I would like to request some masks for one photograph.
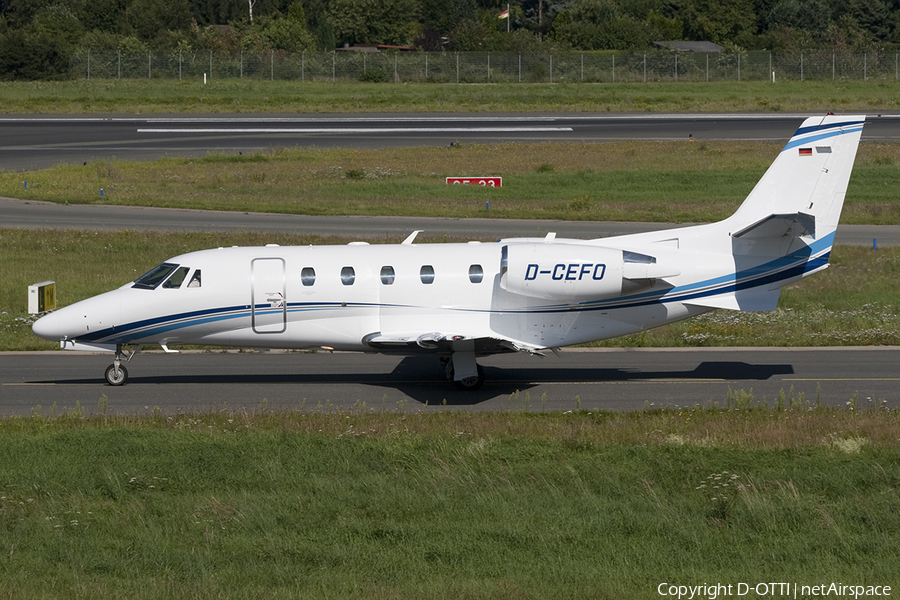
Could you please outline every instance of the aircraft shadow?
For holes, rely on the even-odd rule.
[[[422,357],[407,357],[392,372],[400,381],[388,385],[401,391],[416,401],[429,405],[442,404],[454,406],[475,405],[498,397],[528,390],[542,384],[580,382],[592,383],[667,380],[675,381],[698,380],[748,380],[763,381],[777,375],[787,375],[795,373],[791,364],[750,364],[743,362],[711,361],[701,363],[693,370],[669,371],[653,371],[625,368],[569,368],[556,366],[547,368],[518,368],[484,367],[486,382],[482,389],[475,391],[460,391],[449,383],[443,386],[435,386],[434,379],[443,379],[443,369],[435,368],[433,359]],[[409,385],[412,373],[419,373],[422,384]]]
[[[446,380],[443,367],[432,357],[413,356],[402,359],[392,372],[371,374],[349,373],[240,373],[131,376],[128,385],[194,384],[277,385],[331,384],[363,385],[395,389],[424,405],[474,406],[486,401],[531,389],[542,384],[579,382],[592,383],[664,380],[663,381],[718,380],[733,381],[750,380],[763,381],[777,375],[793,374],[794,370],[791,364],[750,364],[743,362],[707,361],[690,370],[644,370],[637,368],[570,368],[558,366],[539,368],[484,367],[486,382],[482,389],[475,391],[462,391]],[[103,379],[88,378],[40,382],[60,385],[99,384]]]

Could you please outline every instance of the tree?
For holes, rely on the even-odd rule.
[[[526,28],[536,34],[539,39],[551,31],[555,17],[557,16],[559,12],[572,3],[568,0],[522,0],[517,3],[521,8],[523,16],[522,23]]]
[[[468,51],[483,51],[487,49],[486,44],[486,33],[479,23],[471,20],[464,20],[450,33],[451,50],[467,52]]]
[[[10,29],[20,29],[30,24],[37,12],[50,5],[50,0],[4,0],[4,5],[2,13],[5,18]]]
[[[421,7],[421,22],[424,28],[433,30],[440,35],[447,35],[461,23],[466,20],[473,21],[477,20],[477,8],[475,0],[422,0]]]
[[[57,4],[40,10],[35,16],[30,27],[37,32],[42,32],[65,41],[65,44],[70,46],[76,44],[83,34],[84,29],[81,23],[72,11],[64,5]]]
[[[419,28],[419,6],[417,0],[332,0],[330,4],[330,21],[334,29],[335,37],[339,44],[356,44],[360,43],[404,45],[412,42]]]
[[[890,11],[887,5],[881,0],[852,0],[849,4],[850,14],[863,30],[868,31],[876,40],[883,41],[887,39],[891,36],[891,27],[892,21]]]
[[[703,41],[740,43],[756,33],[756,17],[751,0],[686,0],[682,5],[682,17],[684,21],[686,37],[692,40]]]
[[[781,0],[772,9],[769,15],[768,22],[770,28],[779,27],[788,27],[821,34],[827,30],[831,22],[830,13],[825,5],[817,0]]]
[[[632,49],[646,47],[658,34],[646,21],[637,19],[623,11],[617,3],[612,0],[579,0],[569,9],[561,11],[555,19],[553,33],[554,38],[574,48],[586,50],[613,49]]]
[[[68,71],[70,49],[64,40],[47,31],[18,29],[9,31],[0,37],[0,79],[9,80],[24,80],[57,79],[64,77]]]
[[[79,3],[75,13],[86,31],[99,30],[105,32],[117,33],[121,31],[126,9],[126,0],[86,0]]]
[[[329,50],[335,48],[335,39],[334,30],[329,17],[329,0],[304,0],[303,5],[308,29],[316,39],[318,48],[324,50]]]
[[[295,0],[290,6],[286,17],[277,17],[270,19],[262,29],[261,37],[266,41],[271,49],[293,52],[300,52],[312,48],[316,45],[314,37],[308,32],[302,4],[299,0]]]

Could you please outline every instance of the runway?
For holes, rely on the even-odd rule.
[[[754,397],[774,402],[782,391],[839,407],[855,396],[860,407],[886,400],[890,407],[898,402],[897,348],[743,349],[668,349],[568,351],[544,359],[515,355],[483,359],[488,381],[479,392],[461,393],[443,380],[437,360],[354,354],[264,353],[141,353],[129,366],[130,384],[120,389],[105,385],[101,376],[110,356],[52,352],[5,354],[0,361],[0,415],[30,414],[35,406],[73,407],[76,401],[91,411],[105,394],[111,410],[126,413],[221,408],[255,407],[265,400],[270,406],[309,410],[360,407],[379,410],[553,410],[590,409],[629,410],[652,406],[682,406],[724,401],[729,390],[753,390]],[[204,155],[210,151],[241,152],[299,145],[355,147],[517,141],[607,141],[619,139],[716,139],[785,140],[805,115],[415,115],[283,117],[37,117],[0,119],[0,165],[13,170],[103,158],[149,159],[164,155]],[[430,233],[475,238],[542,236],[552,231],[561,237],[594,238],[671,227],[664,224],[472,219],[439,219],[274,215],[106,206],[73,206],[0,199],[0,221],[5,227],[108,230],[233,231],[248,230],[341,235],[365,240],[423,229]],[[840,226],[836,243],[871,246],[874,237],[881,246],[900,244],[900,227]],[[889,116],[869,119],[864,140],[900,140],[900,119]]]
[[[520,114],[455,113],[451,114],[293,115],[57,115],[0,117],[0,168],[19,171],[37,169],[61,163],[81,163],[104,159],[152,160],[162,156],[204,156],[211,152],[265,152],[285,147],[354,148],[378,148],[404,146],[445,146],[452,143],[559,142],[603,142],[621,140],[723,140],[786,140],[809,113],[681,114],[532,113]],[[869,116],[862,141],[900,140],[900,115],[879,114]]]
[[[76,401],[89,413],[96,413],[100,398],[105,396],[111,413],[146,414],[158,407],[162,412],[257,409],[264,403],[270,408],[301,410],[359,410],[425,412],[448,410],[498,411],[509,410],[633,410],[648,407],[686,407],[718,403],[723,406],[730,390],[752,393],[755,399],[775,407],[783,390],[787,403],[792,396],[816,404],[845,407],[855,399],[856,409],[900,406],[899,348],[863,347],[855,348],[751,348],[563,350],[560,356],[535,357],[518,354],[482,358],[488,380],[479,392],[460,392],[444,380],[438,360],[431,357],[405,358],[355,353],[141,353],[129,364],[130,382],[122,387],[107,386],[102,372],[111,361],[111,355],[56,352],[4,353],[0,359],[0,416],[29,415],[38,407],[46,414],[74,408]]]

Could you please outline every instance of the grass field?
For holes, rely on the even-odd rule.
[[[818,346],[841,345],[900,345],[900,248],[874,250],[857,247],[837,247],[832,255],[830,269],[783,290],[778,310],[768,313],[744,313],[721,311],[639,334],[596,344],[602,346]],[[34,318],[27,314],[27,285],[50,279],[57,282],[57,302],[61,306],[119,287],[168,258],[189,251],[222,246],[274,244],[285,245],[344,243],[350,240],[309,236],[249,233],[238,234],[133,232],[24,231],[0,229],[0,262],[5,270],[0,282],[0,350],[53,349],[57,344],[37,339],[29,329]],[[421,235],[420,242],[452,241]],[[394,244],[402,239],[383,239]]]
[[[776,84],[761,82],[568,84],[487,84],[483,85],[419,84],[313,83],[240,79],[213,80],[205,86],[200,79],[191,81],[155,80],[78,80],[57,82],[0,82],[0,113],[17,114],[118,113],[255,113],[406,112],[532,112],[536,111],[621,112],[843,111],[879,112],[897,110],[900,88],[895,81],[781,81]]]
[[[401,412],[314,414],[221,411],[208,414],[85,417],[82,408],[35,407],[33,417],[0,419],[0,597],[26,600],[52,598],[302,598],[657,599],[659,586],[770,581],[900,586],[896,539],[900,533],[900,412],[889,410],[826,409],[794,400],[760,407],[749,392],[736,391],[717,408],[601,413],[405,414]],[[22,174],[0,173],[0,195],[70,202],[98,202],[101,186],[109,203],[306,213],[483,215],[486,190],[446,188],[440,178],[450,170],[489,166],[509,185],[491,197],[491,216],[688,221],[714,220],[731,213],[774,157],[781,145],[682,144],[490,146],[392,151],[398,154],[288,150],[269,155],[128,163],[118,161],[29,173],[29,195],[23,191]],[[350,85],[243,82],[72,81],[56,83],[0,84],[0,112],[69,113],[78,112],[607,111],[881,110],[897,105],[897,85],[874,83],[687,84],[522,86]],[[765,315],[722,313],[613,342],[617,345],[795,345],[900,343],[898,251],[837,247],[829,270],[783,291],[779,310]],[[196,249],[228,245],[342,243],[348,240],[283,235],[0,231],[0,350],[54,347],[33,337],[25,310],[27,284],[55,278],[61,305],[122,285],[169,256]],[[893,187],[900,146],[862,145],[843,222],[900,223]],[[99,397],[96,412],[106,413],[106,398]]]
[[[520,218],[678,222],[710,222],[730,216],[781,150],[782,143],[740,142],[685,142],[621,142],[598,144],[564,143],[511,144],[354,150],[285,149],[270,154],[212,155],[202,158],[167,158],[149,162],[107,161],[81,165],[64,165],[28,173],[0,172],[0,196],[68,203],[90,203],[306,214],[405,215],[420,216]],[[900,144],[868,143],[860,146],[841,221],[850,224],[900,224],[900,197],[894,192],[900,171]],[[504,176],[502,189],[445,185],[447,175],[474,174]]]
[[[802,584],[900,585],[896,541],[900,526],[900,416],[892,410],[851,411],[804,407],[752,408],[747,401],[728,408],[626,413],[372,414],[271,414],[262,409],[255,413],[83,418],[80,413],[0,420],[0,591],[9,598],[399,598],[542,599],[550,598],[657,599],[657,586],[772,581]]]

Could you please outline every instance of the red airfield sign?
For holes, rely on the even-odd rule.
[[[446,177],[446,184],[463,184],[478,185],[486,187],[502,187],[502,177],[496,177],[491,176],[487,177]]]

